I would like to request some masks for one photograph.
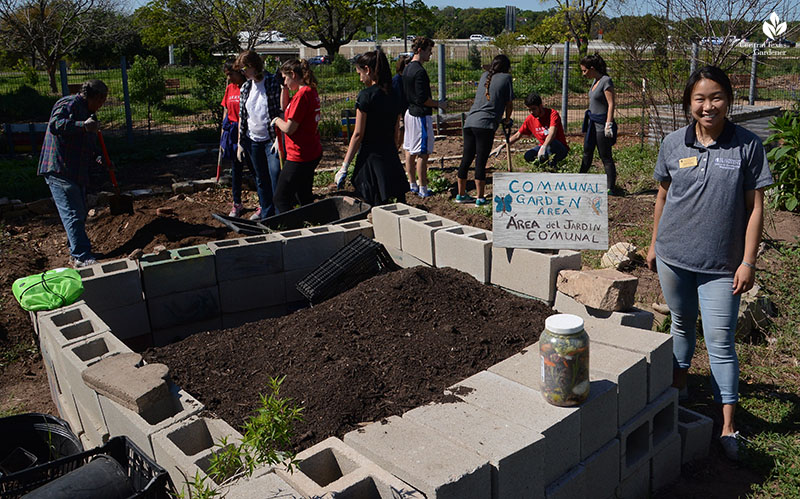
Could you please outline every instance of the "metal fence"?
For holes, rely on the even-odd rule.
[[[109,86],[110,96],[98,116],[108,134],[124,137],[132,143],[157,135],[197,133],[208,138],[218,130],[224,79],[220,66],[217,85],[218,95],[199,82],[197,68],[171,66],[163,69],[167,85],[166,97],[162,102],[150,108],[144,103],[126,97],[123,66],[97,71],[69,68],[62,64],[62,72],[56,75],[60,92],[52,93],[46,73],[32,71],[0,72],[0,123],[47,122],[52,104],[64,93],[78,91],[80,83],[91,78],[101,79]],[[527,114],[523,101],[528,92],[535,91],[541,95],[545,106],[568,112],[563,118],[568,133],[578,133],[587,106],[589,82],[581,76],[577,53],[573,51],[566,67],[562,48],[524,47],[511,54],[515,94],[513,119],[520,124]],[[665,61],[653,56],[639,61],[632,61],[621,51],[605,54],[617,94],[616,118],[621,134],[644,137],[654,133],[650,126],[655,108],[675,101],[675,91],[689,75],[690,61],[678,61],[687,67],[680,78],[672,78],[672,89],[660,88],[658,78],[647,78],[644,92],[641,65],[656,68]],[[756,105],[770,104],[787,108],[793,106],[800,94],[800,48],[796,55],[793,51],[757,57],[755,66],[751,57],[741,57],[728,70],[734,85],[736,105],[747,102],[754,89]],[[466,113],[473,103],[480,74],[498,52],[496,47],[484,44],[479,48],[443,47],[427,65],[434,96],[439,96],[442,87],[448,100],[448,114]],[[356,96],[362,87],[352,63],[344,59],[314,67],[322,106],[321,135],[330,138],[343,135],[342,111],[354,108]],[[444,66],[445,81],[443,87],[439,83],[439,60]],[[755,85],[750,85],[753,67],[756,73]],[[3,139],[0,148],[7,147]],[[564,89],[565,72],[567,85]]]

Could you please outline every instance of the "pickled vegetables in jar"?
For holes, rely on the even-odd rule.
[[[558,314],[546,318],[545,329],[540,337],[539,346],[541,361],[541,391],[545,399],[550,403],[557,406],[577,406],[586,400],[590,392],[589,369],[589,338],[584,329],[583,319],[575,315],[567,314]]]

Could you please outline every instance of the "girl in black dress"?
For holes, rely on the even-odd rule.
[[[335,178],[337,185],[342,186],[350,163],[358,153],[352,180],[357,195],[374,206],[387,203],[391,198],[401,198],[410,190],[402,165],[399,159],[395,142],[396,131],[399,124],[398,103],[393,93],[391,83],[392,76],[388,61],[382,51],[376,50],[361,55],[356,62],[356,68],[361,80],[367,87],[358,94],[356,105],[356,124],[341,168]]]

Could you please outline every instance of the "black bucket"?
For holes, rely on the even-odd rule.
[[[0,474],[10,475],[35,465],[40,465],[61,458],[77,454],[84,451],[80,441],[71,430],[67,422],[54,416],[36,413],[28,413],[0,419],[0,467]]]
[[[125,471],[119,463],[108,455],[100,454],[86,464],[22,496],[29,499],[125,499],[133,495],[135,491]]]

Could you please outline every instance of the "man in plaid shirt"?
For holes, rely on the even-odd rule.
[[[50,189],[63,225],[67,233],[71,256],[70,260],[73,266],[80,267],[97,263],[91,251],[91,244],[85,231],[85,223],[88,212],[86,202],[86,189],[88,182],[88,169],[98,158],[97,145],[97,132],[100,126],[94,114],[105,102],[108,92],[107,86],[101,80],[89,80],[83,84],[80,94],[63,97],[57,101],[53,108],[46,132],[38,166],[38,174],[44,177]]]

